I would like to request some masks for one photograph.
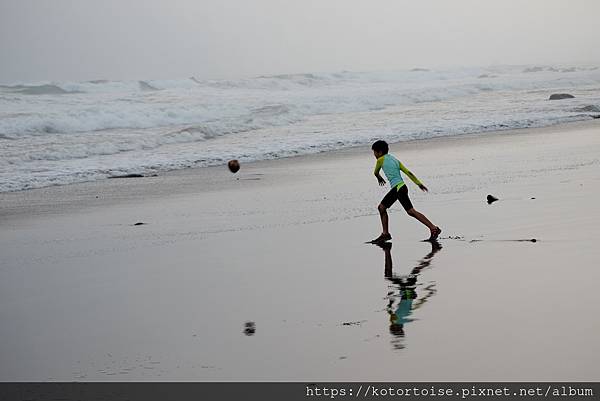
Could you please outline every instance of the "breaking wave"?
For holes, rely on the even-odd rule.
[[[597,67],[545,66],[501,66],[485,68],[468,68],[440,71],[417,68],[408,71],[283,74],[233,80],[201,80],[194,77],[171,80],[157,80],[18,83],[0,87],[0,191],[9,191],[98,179],[117,174],[137,174],[149,171],[222,164],[231,157],[242,162],[310,153],[367,143],[376,137],[396,141],[515,128],[542,126],[597,117],[600,112],[600,71]],[[575,98],[559,102],[547,102],[548,96],[559,91],[574,94]]]

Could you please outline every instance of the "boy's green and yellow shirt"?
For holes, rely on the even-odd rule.
[[[401,174],[401,171],[405,173],[415,184],[422,185],[419,179],[411,172],[396,158],[390,154],[386,154],[377,159],[374,172],[376,174],[382,169],[389,182],[391,188],[399,189],[405,184]]]

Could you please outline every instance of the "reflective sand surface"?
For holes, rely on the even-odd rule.
[[[3,196],[0,268],[0,379],[11,380],[598,380],[600,303],[597,237],[600,139],[598,124],[481,138],[467,138],[400,145],[391,148],[432,190],[425,195],[409,184],[414,205],[444,229],[439,245],[421,241],[428,233],[396,205],[389,216],[393,245],[381,247],[362,244],[380,232],[375,206],[384,193],[370,173],[374,160],[366,149],[244,166],[238,177],[219,170],[159,177],[147,184],[139,180],[57,188]],[[490,206],[484,200],[489,192],[501,199]]]

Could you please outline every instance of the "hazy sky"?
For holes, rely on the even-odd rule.
[[[193,76],[200,78],[227,78],[282,73],[351,70],[381,70],[468,65],[552,63],[600,63],[598,40],[600,36],[600,1],[596,0],[225,0],[0,0],[0,82],[55,80],[181,78]]]

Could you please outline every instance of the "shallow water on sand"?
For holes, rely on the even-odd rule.
[[[411,192],[414,204],[444,229],[438,245],[419,241],[429,233],[396,205],[390,214],[393,242],[389,248],[363,244],[381,230],[374,206],[380,196],[373,178],[352,173],[372,167],[373,159],[352,156],[271,166],[281,176],[277,182],[264,167],[262,181],[245,181],[245,187],[215,190],[132,203],[6,220],[0,232],[3,247],[0,259],[0,376],[1,380],[419,380],[597,380],[600,353],[598,307],[600,303],[597,235],[597,142],[595,132],[586,134],[586,143],[572,131],[568,139],[537,142],[526,136],[498,140],[500,144],[512,142],[511,148],[489,145],[461,146],[460,162],[474,153],[482,158],[463,165],[455,158],[453,145],[429,149],[424,162],[415,163],[433,190],[428,195]],[[327,178],[342,162],[351,176]],[[524,161],[530,143],[538,143],[536,156]],[[501,199],[489,206],[484,198],[491,191]],[[418,152],[405,151],[406,158],[416,160]],[[291,184],[286,173],[298,177]]]
[[[599,277],[593,263],[600,255],[589,240],[575,244],[587,251],[572,253],[573,243],[567,240],[528,242],[440,240],[441,246],[415,240],[423,232],[403,215],[393,214],[397,235],[390,249],[361,244],[366,228],[376,229],[376,218],[369,216],[333,224],[317,224],[221,234],[202,241],[179,242],[168,248],[131,250],[125,254],[73,257],[49,264],[22,283],[20,271],[3,271],[2,320],[14,323],[2,326],[2,377],[7,380],[271,380],[474,380],[519,379],[592,380],[597,373],[597,305],[600,298],[593,285]],[[523,230],[522,237],[534,231]]]

